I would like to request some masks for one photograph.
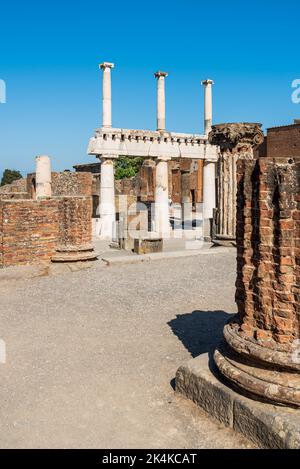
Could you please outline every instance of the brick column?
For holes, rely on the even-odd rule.
[[[225,340],[214,353],[215,362],[223,375],[242,390],[271,402],[296,406],[300,406],[300,279],[299,259],[300,251],[300,161],[286,158],[262,158],[258,160],[239,160],[237,166],[238,193],[237,198],[237,266],[236,299],[239,314],[223,328]]]
[[[213,241],[216,245],[226,245],[230,246],[236,244],[236,195],[237,191],[236,174],[236,164],[239,159],[253,159],[253,148],[263,142],[263,134],[261,130],[261,124],[243,123],[238,123],[234,124],[222,124],[212,126],[212,130],[209,135],[209,139],[210,143],[220,146],[220,154],[217,166],[217,197],[218,201],[217,208],[217,217],[216,221],[217,233]]]

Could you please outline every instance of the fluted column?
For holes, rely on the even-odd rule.
[[[167,73],[162,71],[159,71],[154,74],[157,79],[157,130],[162,131],[166,130],[165,102],[165,79],[168,75]]]
[[[106,128],[112,127],[112,112],[111,107],[112,109],[111,96],[111,69],[114,68],[114,63],[104,62],[98,66],[103,70],[102,93],[102,111],[103,115],[102,126]]]
[[[101,173],[100,196],[100,227],[99,238],[107,240],[112,240],[114,237],[115,223],[116,219],[115,202],[114,170],[114,166],[113,159],[109,155],[101,157]]]
[[[218,201],[216,223],[217,234],[214,240],[215,244],[228,245],[236,245],[236,198],[237,190],[236,167],[238,159],[253,159],[253,148],[263,142],[264,137],[261,128],[261,124],[243,123],[226,124],[214,125],[209,135],[209,143],[220,146],[220,153],[217,165],[217,185]]]

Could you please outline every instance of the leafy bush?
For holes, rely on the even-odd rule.
[[[121,157],[116,160],[115,165],[115,178],[118,179],[128,178],[133,177],[137,175],[143,163],[143,158],[139,157]]]
[[[22,179],[22,176],[20,172],[16,170],[5,169],[3,173],[3,174],[0,186],[3,186],[7,184],[11,184],[14,181],[20,179]]]

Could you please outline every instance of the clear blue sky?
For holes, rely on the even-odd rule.
[[[0,104],[0,175],[4,168],[18,169],[25,173],[33,169],[35,154],[50,154],[55,171],[71,168],[73,164],[95,161],[86,152],[87,143],[95,128],[101,125],[101,73],[98,69],[98,63],[105,60],[114,62],[116,66],[112,73],[113,111],[113,123],[115,127],[155,129],[155,81],[153,74],[158,68],[170,72],[166,82],[167,114],[167,130],[187,132],[203,132],[203,91],[199,81],[208,77],[214,79],[214,122],[235,121],[248,121],[263,122],[264,128],[289,123],[295,118],[300,118],[300,104],[296,105],[291,102],[291,82],[300,76],[299,53],[300,0],[248,0],[159,0],[96,1],[92,0],[60,1],[23,1],[1,2],[0,47],[0,79],[5,80],[7,88],[7,104]]]

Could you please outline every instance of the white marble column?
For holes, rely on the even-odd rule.
[[[157,79],[157,130],[162,131],[166,129],[165,105],[165,78],[169,75],[165,72],[159,71],[154,74]]]
[[[111,128],[112,126],[111,93],[111,69],[114,68],[114,63],[104,62],[99,65],[99,66],[103,71],[102,94],[103,114],[102,127]]]
[[[51,161],[49,156],[37,156],[36,159],[36,198],[51,197],[52,192],[51,183]]]
[[[98,234],[101,239],[110,240],[114,239],[115,229],[115,223],[116,219],[115,210],[115,197],[114,174],[114,168],[113,159],[108,156],[101,156],[101,173],[100,196],[100,229]]]
[[[204,237],[207,239],[211,238],[211,220],[213,217],[213,211],[216,206],[216,200],[215,177],[215,162],[204,161],[203,172],[203,207],[204,229]]]
[[[201,82],[204,87],[204,131],[205,135],[208,135],[211,130],[212,126],[212,85],[214,84],[213,80],[208,79]]]
[[[157,159],[156,165],[155,186],[155,231],[163,238],[168,238],[170,233],[169,211],[168,188],[168,164],[167,160]]]

